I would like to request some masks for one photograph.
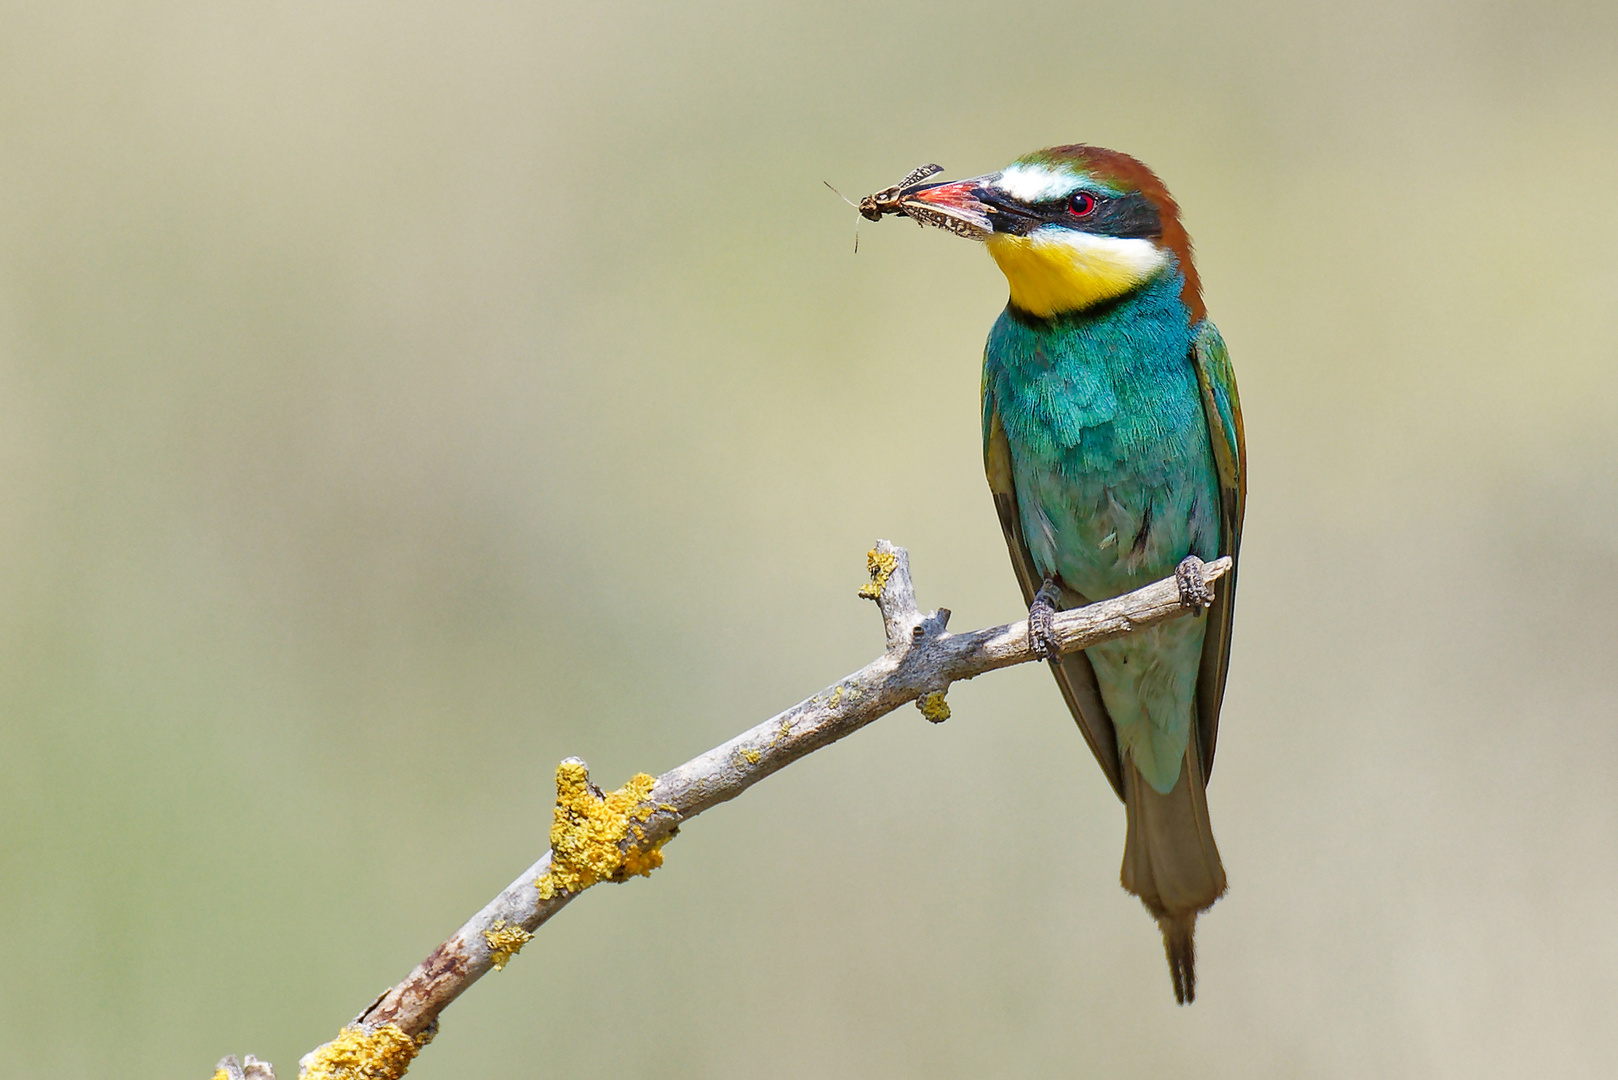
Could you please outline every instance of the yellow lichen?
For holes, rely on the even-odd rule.
[[[663,865],[662,840],[648,849],[632,848],[625,852],[622,866],[626,875],[649,876],[651,872]]]
[[[761,758],[760,752],[754,749],[749,748],[741,751],[743,757],[751,764],[757,764]]]
[[[646,774],[637,774],[624,787],[603,796],[590,784],[585,764],[572,758],[559,764],[556,777],[558,795],[550,837],[552,852],[551,869],[534,882],[543,900],[550,900],[559,892],[577,893],[603,880],[622,881],[633,875],[646,875],[662,863],[661,847],[666,838],[644,851],[624,843],[630,832],[632,816],[646,822],[653,814],[649,806],[644,805],[656,779]],[[644,839],[644,831],[637,828],[638,838]]]
[[[389,1024],[372,1031],[356,1026],[345,1027],[336,1039],[318,1048],[303,1060],[300,1080],[397,1080],[404,1075],[411,1061],[432,1038],[430,1031],[412,1038],[396,1025]]]
[[[946,690],[937,690],[925,694],[916,700],[916,704],[923,716],[930,722],[939,723],[948,719],[951,714],[950,709],[946,701]]]
[[[490,950],[490,957],[495,970],[503,970],[506,963],[520,951],[533,935],[519,926],[507,924],[506,920],[498,919],[483,933]]]
[[[827,701],[828,707],[832,708],[836,708],[843,696],[844,688],[842,684],[838,684],[834,689]]]
[[[229,1080],[229,1076],[226,1070],[219,1067],[211,1080]]]
[[[775,736],[772,740],[772,746],[780,740],[789,736],[791,732],[791,720],[784,717],[781,721],[780,726]]]
[[[883,552],[874,548],[868,551],[868,570],[871,580],[859,589],[859,596],[873,600],[879,600],[890,575],[897,567],[897,557],[891,552]]]

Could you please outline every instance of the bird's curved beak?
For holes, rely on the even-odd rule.
[[[994,233],[1025,234],[1043,221],[1002,195],[994,185],[1000,174],[995,173],[969,179],[927,186],[909,194],[905,201],[907,214],[971,239],[985,240]],[[944,220],[932,220],[935,215]]]
[[[974,178],[925,186],[907,193],[902,202],[905,214],[928,224],[932,224],[970,239],[984,240],[994,231],[988,203],[984,202],[985,186],[999,174],[991,174]]]

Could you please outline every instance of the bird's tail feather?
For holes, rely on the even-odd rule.
[[[1125,766],[1125,798],[1128,827],[1121,879],[1126,890],[1139,897],[1160,924],[1177,1002],[1185,1004],[1195,1000],[1194,931],[1197,914],[1211,906],[1226,890],[1226,876],[1211,831],[1195,734],[1190,738],[1177,783],[1166,796],[1150,786],[1131,761]]]

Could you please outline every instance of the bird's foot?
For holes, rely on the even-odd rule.
[[[1028,622],[1030,642],[1036,654],[1045,659],[1054,661],[1060,656],[1060,647],[1054,628],[1054,620],[1060,595],[1059,588],[1054,578],[1046,578],[1029,609]]]
[[[1181,603],[1194,609],[1196,614],[1200,614],[1212,605],[1214,596],[1206,581],[1203,561],[1195,555],[1189,555],[1176,567],[1175,576]]]

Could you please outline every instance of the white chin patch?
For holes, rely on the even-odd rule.
[[[1007,167],[993,185],[1014,200],[1027,203],[1035,203],[1053,200],[1066,196],[1079,187],[1079,181],[1071,174],[1039,165],[1018,165]]]

